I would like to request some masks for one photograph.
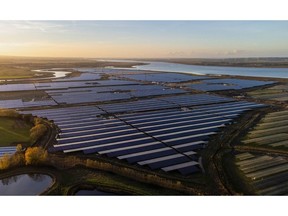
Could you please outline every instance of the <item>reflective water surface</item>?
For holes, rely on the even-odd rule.
[[[38,195],[45,191],[47,189],[52,185],[53,180],[50,176],[41,174],[22,174],[24,175],[11,176],[13,177],[5,178],[0,180],[0,195]]]
[[[117,195],[113,193],[112,193],[99,190],[95,189],[93,190],[80,190],[76,193],[74,194],[77,196],[92,196],[97,195],[95,196],[100,196]]]
[[[179,72],[199,74],[203,74],[231,75],[250,76],[261,77],[265,77],[284,78],[288,78],[288,68],[260,68],[238,67],[208,66],[204,66],[188,65],[171,63],[157,62],[150,62],[150,64],[146,65],[136,66],[137,69],[146,70],[152,70],[172,72]]]
[[[139,65],[129,69],[135,70],[135,68],[139,70],[151,70],[155,71],[174,72],[178,72],[195,74],[204,75],[208,74],[219,75],[233,75],[246,76],[265,77],[284,78],[288,78],[288,68],[262,68],[240,67],[235,67],[213,66],[205,66],[189,65],[173,63],[160,62],[138,61],[129,61],[131,62],[139,62],[148,63],[145,65]],[[122,62],[127,62],[127,60],[116,60],[119,62],[124,61]],[[114,59],[109,61],[115,61]]]

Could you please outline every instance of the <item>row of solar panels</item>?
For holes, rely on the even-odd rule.
[[[94,106],[68,108],[34,111],[34,115],[44,116],[55,121],[61,130],[57,145],[55,145],[55,149],[63,151],[67,153],[70,152],[82,151],[86,154],[97,153],[120,159],[126,160],[130,163],[137,163],[140,165],[146,165],[153,169],[161,169],[165,171],[177,170],[184,174],[189,174],[199,169],[195,151],[201,148],[207,143],[209,136],[215,134],[222,127],[229,123],[242,112],[263,105],[245,102],[226,102],[228,103],[200,106],[194,110],[181,111],[180,109],[163,110],[159,111],[121,115],[117,115],[114,119],[102,119],[96,116],[106,113]],[[198,105],[202,105],[201,95],[195,95],[195,99],[198,96],[200,101]],[[186,99],[179,96],[178,102]],[[211,96],[215,100],[218,96]],[[188,98],[193,95],[186,95]],[[173,101],[177,100],[173,96]]]
[[[56,102],[50,99],[49,100],[33,101],[24,101],[21,99],[15,99],[13,100],[0,100],[0,107],[3,108],[23,108],[27,107],[44,106],[53,106],[58,104]]]
[[[199,168],[193,166],[199,165],[197,161],[193,161],[190,157],[196,154],[194,151],[188,151],[183,154],[176,150],[162,143],[133,127],[118,119],[101,119],[96,117],[85,125],[81,122],[75,119],[68,123],[59,122],[61,129],[60,137],[58,140],[58,145],[55,145],[55,149],[63,151],[66,153],[81,151],[85,154],[90,154],[95,153],[107,155],[109,157],[115,157],[133,164],[146,165],[153,169],[160,169],[170,171],[178,170],[180,172],[184,174],[189,174],[199,169]],[[194,168],[186,170],[189,166]],[[198,145],[202,145],[205,143],[198,143]],[[174,165],[179,165],[183,164],[178,167]]]
[[[203,94],[194,94],[192,95],[179,95],[175,96],[163,97],[156,99],[141,100],[130,102],[111,104],[99,105],[99,107],[109,113],[130,112],[141,111],[145,111],[161,109],[172,108],[176,108],[186,106],[196,106],[217,103],[223,103],[231,101],[235,101],[233,99],[229,98],[211,95]]]
[[[142,111],[155,110],[159,109],[176,108],[186,106],[196,106],[209,104],[216,103],[223,103],[227,102],[234,101],[233,99],[229,98],[211,95],[203,94],[195,94],[191,95],[185,95],[169,96],[163,97],[156,99],[150,99],[127,102],[108,104],[99,105],[99,109],[100,108],[110,113],[129,112]],[[8,102],[5,106],[9,105],[7,108],[20,107],[24,107],[21,101],[15,104],[12,102],[11,107]],[[54,102],[50,101],[48,104],[43,101],[40,103],[43,105],[54,105]],[[90,99],[89,97],[80,97],[79,95],[79,100],[83,100]],[[107,100],[111,100],[111,97],[102,98],[103,101]],[[70,100],[76,100],[73,96]],[[69,98],[68,96],[65,100],[67,101]],[[117,93],[114,98],[117,98]],[[34,105],[37,105],[36,101]]]
[[[15,153],[16,151],[16,147],[14,146],[10,146],[8,147],[0,147],[0,157],[1,157],[5,154],[6,154],[10,155]]]
[[[143,81],[156,82],[165,82],[169,83],[182,82],[196,80],[207,79],[210,77],[202,76],[189,75],[177,73],[145,73],[143,74],[129,74],[121,75],[121,77],[130,79]]]
[[[236,164],[246,177],[251,180],[251,184],[256,193],[262,195],[287,195],[288,191],[287,183],[288,179],[288,162],[287,158],[278,156],[264,155],[263,156],[259,155],[253,155],[247,152],[246,153],[242,153],[235,156],[237,159]]]
[[[58,90],[46,91],[53,99],[59,103],[64,103],[71,104],[91,102],[108,101],[125,99],[129,99],[133,97],[140,97],[162,95],[185,93],[186,91],[180,89],[176,89],[164,88],[162,86],[152,85],[131,85],[129,86],[118,86],[102,88],[82,88],[62,90]]]
[[[188,75],[173,73],[163,73],[155,74],[152,73],[148,74],[142,74],[122,75],[126,78],[134,78],[132,79],[143,81],[143,80],[159,82],[177,82],[193,80],[198,80],[205,79],[199,83],[192,84],[187,86],[193,89],[205,91],[230,90],[232,89],[237,90],[241,89],[248,88],[270,84],[275,83],[272,81],[242,80],[243,79],[207,79],[210,77]],[[139,84],[138,82],[121,80],[94,80],[94,78],[101,78],[96,74],[83,74],[83,79],[93,78],[92,82],[78,80],[75,78],[76,81],[66,82],[60,81],[55,80],[54,82],[45,83],[23,84],[10,84],[0,85],[0,92],[13,91],[36,90],[63,89],[85,87],[94,87],[119,85],[132,85]],[[125,89],[129,91],[129,86]],[[148,88],[152,88],[151,86]],[[97,75],[97,77],[94,76]]]
[[[15,91],[21,91],[32,90],[30,91],[37,90],[42,90],[61,89],[85,87],[93,87],[93,86],[97,87],[115,85],[130,85],[139,84],[138,82],[121,80],[98,80],[96,81],[82,81],[62,82],[49,82],[45,83],[23,84],[4,84],[0,85],[0,92]]]
[[[204,80],[200,82],[202,83],[197,83],[189,85],[186,85],[189,87],[196,90],[206,91],[210,91],[229,90],[238,90],[242,89],[256,87],[271,84],[276,83],[272,81],[262,81],[252,80],[232,79],[210,79],[208,80]]]

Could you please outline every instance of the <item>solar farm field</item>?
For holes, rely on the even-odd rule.
[[[259,99],[266,100],[270,100],[282,102],[288,101],[288,86],[287,84],[285,85],[278,85],[273,87],[260,90],[256,90],[254,91],[248,92],[248,95],[254,98]]]
[[[235,139],[242,140],[246,147],[269,146],[281,151],[287,147],[288,111],[282,111],[267,114],[251,132],[244,139],[237,133],[239,128],[248,131],[255,123],[254,115],[259,116],[277,109],[270,106],[253,99],[246,100],[243,91],[216,92],[218,91],[262,88],[275,82],[274,81],[252,80],[229,78],[225,79],[207,75],[203,76],[175,73],[104,68],[74,68],[78,74],[70,77],[53,78],[48,80],[35,80],[18,83],[7,81],[0,83],[0,107],[16,109],[22,114],[28,114],[47,119],[51,122],[46,121],[48,130],[42,141],[33,144],[43,147],[48,150],[51,161],[47,162],[48,166],[63,167],[75,166],[79,169],[89,169],[88,173],[94,169],[127,178],[130,174],[134,175],[131,179],[153,185],[152,179],[169,180],[167,189],[174,189],[175,184],[181,194],[187,192],[182,188],[193,188],[193,194],[226,194],[230,193],[218,179],[222,178],[221,167],[218,166],[223,158],[218,157],[223,149],[229,152],[229,160],[235,169],[234,162],[250,182],[258,182],[254,193],[261,194],[282,192],[272,183],[278,174],[286,178],[287,172],[284,162],[288,157],[260,156],[252,154],[237,155],[236,162],[230,160],[234,157],[232,143]],[[16,147],[8,147],[0,148],[0,156],[6,153],[13,154]],[[266,161],[270,161],[269,166],[281,166],[263,173]],[[269,183],[261,183],[262,175],[268,178]],[[158,181],[155,187],[162,185]]]
[[[288,195],[288,160],[286,157],[265,155],[258,155],[246,152],[247,153],[240,153],[235,156],[235,162],[239,169],[246,178],[246,182],[247,180],[257,195]]]
[[[252,80],[232,79],[206,79],[198,83],[187,85],[189,88],[202,91],[208,91],[206,92],[213,91],[232,90],[238,90],[255,87],[269,85],[275,83],[272,81],[262,81]]]
[[[188,91],[157,85],[143,85],[140,83],[132,81],[110,79],[108,80],[74,81],[61,81],[45,82],[30,84],[12,84],[0,85],[0,91],[2,95],[5,94],[14,95],[10,97],[5,96],[0,102],[0,107],[7,108],[21,108],[49,106],[56,106],[59,104],[72,104],[87,103],[124,100],[132,99],[142,97],[146,97],[166,95],[170,95],[186,93]],[[18,91],[20,96],[26,93],[26,99],[14,96]],[[43,97],[39,98],[40,91]]]
[[[74,104],[78,103],[99,102],[108,101],[128,99],[138,97],[143,97],[161,95],[177,94],[181,93],[185,93],[186,91],[180,89],[176,89],[166,88],[161,86],[155,85],[120,85],[118,86],[110,86],[90,88],[80,88],[74,89],[71,88],[63,90],[53,90],[45,91],[58,103]]]
[[[249,132],[245,139],[242,142],[247,145],[251,145],[252,144],[260,146],[266,146],[274,148],[288,148],[288,110],[284,110],[284,111],[273,112],[268,114],[257,124],[253,130]]]
[[[208,142],[210,136],[215,135],[220,130],[233,122],[233,120],[243,113],[252,109],[263,107],[263,105],[244,101],[239,102],[229,98],[211,95],[194,94],[190,95],[169,96],[156,99],[139,100],[133,102],[119,103],[95,106],[86,106],[66,108],[36,110],[32,111],[33,115],[41,116],[53,121],[59,127],[60,131],[57,142],[50,151],[63,151],[64,153],[81,152],[85,154],[98,154],[127,161],[128,163],[148,167],[153,170],[161,170],[165,172],[178,172],[184,175],[188,175],[197,172],[201,172],[201,164],[199,164],[199,156],[197,151],[203,149]],[[29,113],[29,111],[23,113]]]
[[[189,81],[196,80],[208,79],[210,77],[204,76],[199,76],[182,74],[172,73],[147,73],[143,74],[129,74],[121,75],[121,77],[133,80],[145,81],[154,82],[173,83]]]

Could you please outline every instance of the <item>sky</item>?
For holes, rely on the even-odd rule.
[[[6,21],[2,20],[0,23],[0,55],[19,56],[60,57],[119,58],[224,58],[247,57],[288,57],[288,21]]]

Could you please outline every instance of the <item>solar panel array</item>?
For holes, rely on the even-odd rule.
[[[252,154],[248,152],[243,153],[235,155],[235,162],[239,169],[246,178],[251,185],[253,189],[257,195],[287,195],[288,193],[287,180],[288,182],[288,160],[286,157],[266,155],[260,155]]]
[[[43,90],[58,89],[65,89],[72,88],[87,87],[100,86],[121,85],[129,85],[138,84],[137,82],[121,80],[93,80],[89,81],[81,81],[61,82],[62,81],[54,82],[45,82],[30,84],[4,84],[0,85],[0,92],[15,91]]]
[[[100,118],[98,115],[105,113],[96,107],[82,107],[66,108],[61,110],[53,109],[33,111],[33,114],[53,119],[61,130],[58,140],[58,144],[54,146],[55,150],[62,151],[66,153],[81,151],[85,154],[90,154],[95,153],[107,155],[109,157],[116,157],[120,159],[125,160],[132,164],[137,163],[140,165],[147,165],[153,169],[160,169],[170,171],[177,170],[185,175],[200,169],[195,167],[199,162],[191,161],[190,156],[197,154],[191,151],[186,153],[187,155],[180,153],[176,150],[158,141],[126,123],[116,118],[114,119],[108,119]],[[192,167],[189,172],[187,171],[188,167]],[[175,166],[176,161],[179,166]]]
[[[115,85],[129,85],[138,84],[137,82],[120,80],[90,80],[88,81],[80,81],[62,82],[58,82],[40,83],[36,83],[35,85],[36,89],[40,90],[40,89],[44,90],[55,89],[66,89],[70,88],[89,87],[97,87]]]
[[[32,111],[33,115],[42,116],[54,121],[61,131],[57,139],[58,143],[54,146],[54,150],[66,153],[77,152],[82,152],[85,154],[100,154],[126,161],[129,163],[148,167],[152,169],[160,169],[166,172],[177,171],[184,175],[188,175],[200,170],[198,159],[197,151],[205,146],[209,140],[210,136],[216,134],[221,128],[230,123],[238,116],[247,110],[263,106],[264,105],[246,102],[225,101],[226,98],[214,96],[208,97],[204,100],[201,100],[202,96],[198,95],[187,95],[191,102],[192,109],[180,110],[181,103],[188,105],[182,96],[176,97],[166,97],[168,101],[155,99],[130,102],[130,107],[135,111],[146,111],[139,113],[108,115],[111,118],[103,118],[109,113],[118,113],[122,105],[125,112],[129,111],[129,103],[102,105],[98,107],[94,106],[82,106],[56,109],[36,110]],[[150,104],[154,102],[158,106],[156,111],[152,111]],[[217,98],[222,104],[217,103]],[[198,96],[198,103],[195,102]],[[149,106],[150,111],[147,111]]]
[[[221,103],[234,101],[234,99],[218,96],[203,94],[195,94],[191,95],[187,95],[169,96],[153,99],[140,100],[131,102],[117,103],[113,104],[99,105],[100,108],[108,112],[108,113],[127,112],[143,111],[156,110],[162,109],[177,108],[185,106],[198,106],[208,104],[217,103]]]
[[[173,104],[176,104],[180,106],[189,106],[200,105],[216,103],[220,103],[234,101],[234,99],[230,98],[212,95],[204,94],[195,94],[191,95],[184,95],[178,96],[164,97],[160,100],[163,100]]]
[[[0,147],[0,157],[1,157],[5,154],[11,155],[15,153],[16,151],[16,147],[14,146],[11,146],[7,147]]]
[[[77,78],[71,78],[66,82],[62,79],[48,83],[0,85],[0,91],[42,90],[51,96],[54,100],[24,102],[20,100],[10,100],[0,101],[0,107],[13,108],[19,108],[37,106],[55,105],[64,103],[72,104],[130,99],[138,99],[134,101],[105,104],[94,106],[82,106],[36,110],[23,112],[47,118],[54,121],[60,130],[56,144],[49,150],[58,151],[63,151],[64,153],[81,152],[85,154],[101,154],[153,169],[160,169],[165,172],[177,171],[184,175],[188,175],[200,171],[197,152],[206,146],[210,138],[227,125],[232,123],[235,118],[245,111],[263,106],[264,105],[241,101],[236,101],[230,98],[206,94],[187,94],[186,90],[169,88],[158,85],[140,85],[137,81],[113,80],[99,80],[101,72],[94,69],[95,74],[85,74]],[[126,78],[144,81],[167,82],[179,82],[205,79],[209,77],[169,73],[149,73],[145,74],[132,74],[120,75]],[[258,81],[251,81],[232,79],[203,80],[206,86],[221,85],[218,83],[227,82],[231,86],[238,88],[269,84],[268,82]],[[140,100],[140,97],[160,96],[157,98]],[[108,72],[115,72],[115,69]]]
[[[16,99],[14,100],[0,100],[0,107],[3,108],[23,108],[28,107],[45,106],[53,106],[58,104],[56,103],[55,102],[55,101],[47,99],[48,100],[34,101],[22,101],[22,99]]]
[[[275,83],[271,81],[262,81],[252,80],[232,79],[211,79],[209,80],[204,80],[200,82],[202,83],[198,83],[187,85],[189,87],[196,90],[206,91],[210,91],[229,90],[238,90],[242,89],[249,88],[266,85]]]
[[[167,82],[171,83],[178,82],[182,82],[194,80],[199,80],[206,79],[209,77],[202,76],[190,75],[175,73],[149,73],[145,74],[129,74],[121,75],[121,77],[130,79],[143,81],[156,82]]]
[[[278,85],[268,88],[264,89],[254,90],[250,92],[248,92],[248,95],[252,97],[257,99],[268,100],[273,100],[277,101],[284,102],[288,101],[288,84],[284,84],[286,85]]]
[[[53,99],[59,103],[65,103],[69,104],[93,102],[108,101],[118,100],[125,99],[129,99],[133,97],[140,97],[160,95],[173,94],[185,93],[186,91],[179,89],[175,89],[165,88],[161,86],[155,85],[120,85],[118,86],[109,86],[89,88],[79,88],[75,89],[75,88],[68,89],[54,90],[46,91]]]
[[[208,105],[190,110],[183,111],[178,109],[175,109],[163,112],[164,111],[159,111],[140,113],[117,115],[118,118],[137,129],[169,146],[171,146],[181,153],[185,153],[187,151],[194,151],[202,147],[210,137],[208,136],[215,134],[219,129],[227,124],[230,124],[233,120],[235,118],[245,111],[255,108],[261,107],[264,105],[246,102],[231,102],[229,103],[213,105]]]
[[[156,99],[147,99],[145,100],[140,100],[129,102],[124,102],[120,103],[108,104],[99,105],[100,108],[108,112],[109,113],[131,112],[142,111],[154,110],[163,109],[167,109],[175,107],[178,107],[178,105],[174,104],[175,105],[168,103],[168,102]]]
[[[35,88],[34,84],[3,84],[1,85],[0,86],[0,92],[16,91],[22,91],[31,90],[35,90]]]
[[[129,94],[125,93],[119,93],[107,92],[105,93],[101,92],[101,93],[97,92],[97,89],[90,90],[88,91],[85,89],[76,89],[79,91],[72,91],[68,90],[64,92],[65,91],[58,92],[60,91],[47,91],[47,92],[58,104],[63,103],[70,104],[74,104],[81,103],[110,101],[117,100],[126,99],[130,99],[131,97]]]
[[[58,79],[52,80],[55,82],[70,81],[77,81],[92,80],[97,80],[101,79],[101,75],[100,74],[90,73],[81,73],[80,76],[73,77],[69,77]]]

